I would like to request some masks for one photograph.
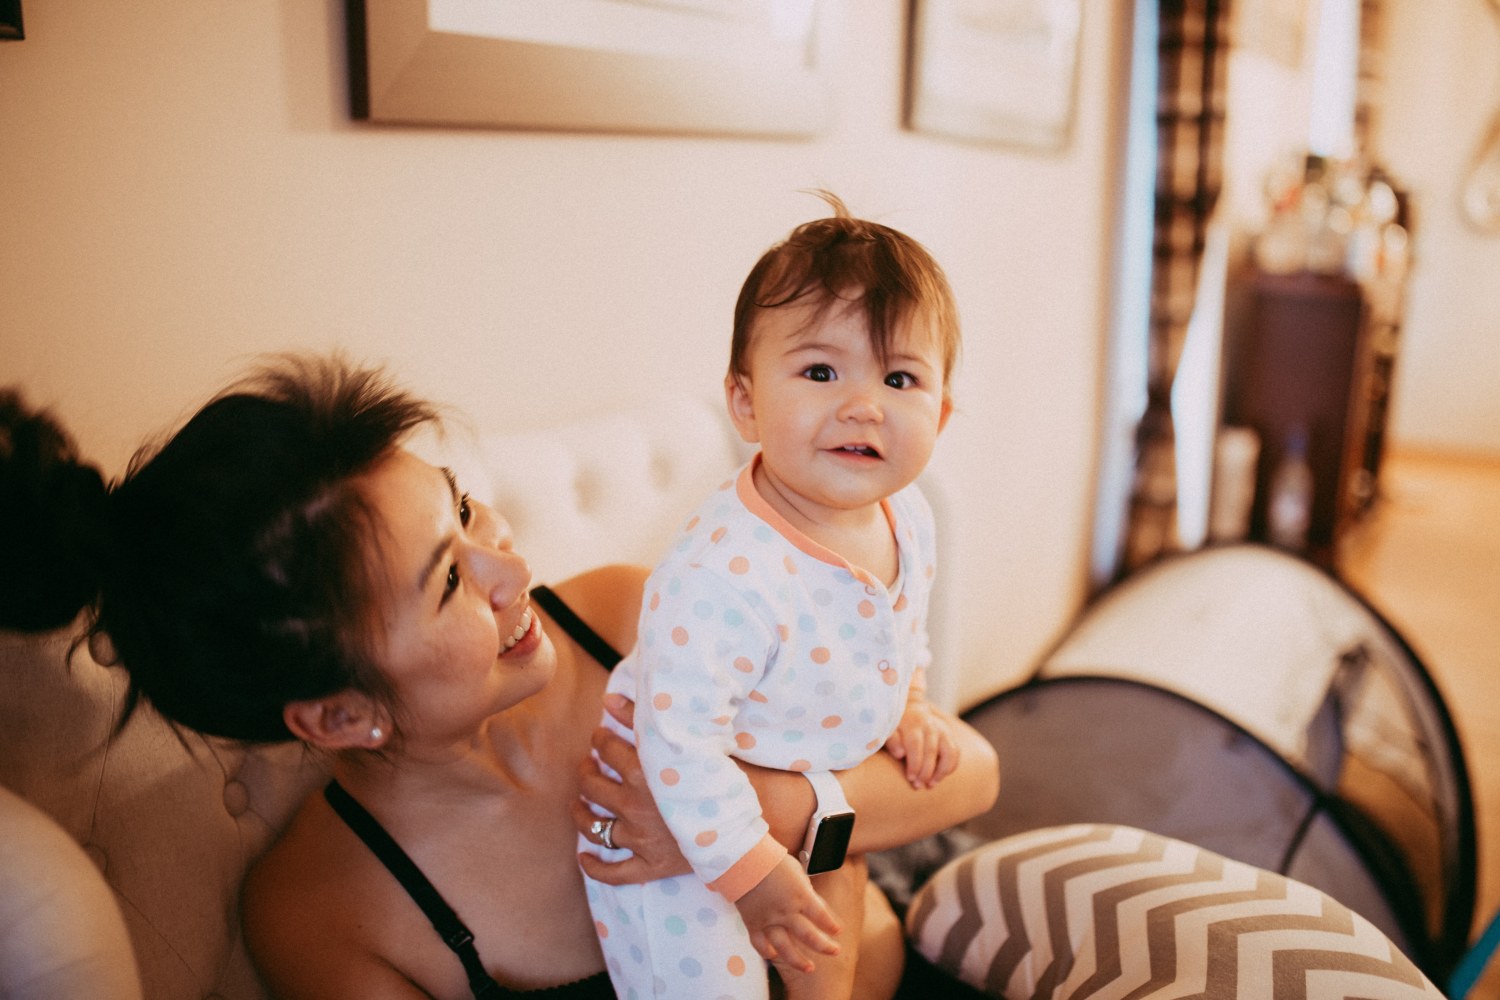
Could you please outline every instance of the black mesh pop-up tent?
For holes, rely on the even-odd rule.
[[[1320,888],[1384,930],[1435,982],[1445,982],[1465,950],[1476,903],[1475,828],[1467,770],[1449,712],[1422,662],[1398,633],[1360,597],[1325,572],[1280,551],[1238,544],[1168,558],[1146,568],[1099,597],[1027,681],[965,714],[999,749],[1003,779],[999,803],[970,827],[986,839],[1075,821],[1125,824],[1183,840]]]

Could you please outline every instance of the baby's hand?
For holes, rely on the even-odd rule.
[[[959,757],[959,750],[946,718],[933,711],[925,700],[914,696],[909,703],[895,731],[885,744],[886,751],[905,764],[905,776],[915,789],[930,788],[955,771]]]
[[[834,938],[842,930],[831,910],[813,888],[809,877],[789,854],[757,885],[738,900],[736,906],[749,931],[751,943],[762,957],[769,961],[805,972],[814,971],[814,962],[809,952],[836,956],[840,949]]]

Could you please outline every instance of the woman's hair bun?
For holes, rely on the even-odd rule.
[[[97,595],[108,533],[108,489],[98,469],[79,460],[71,437],[48,412],[29,409],[15,389],[0,389],[0,554],[0,627],[29,631],[45,631],[68,625]]]

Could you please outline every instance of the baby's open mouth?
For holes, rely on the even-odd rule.
[[[879,453],[875,448],[865,445],[847,445],[835,450],[854,454],[858,454],[866,457],[879,458]]]

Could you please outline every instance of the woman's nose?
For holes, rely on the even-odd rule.
[[[472,508],[474,518],[469,535],[471,546],[469,551],[470,571],[488,589],[492,606],[499,608],[513,605],[529,588],[532,579],[529,563],[513,549],[514,538],[508,522],[489,506],[475,501]]]

